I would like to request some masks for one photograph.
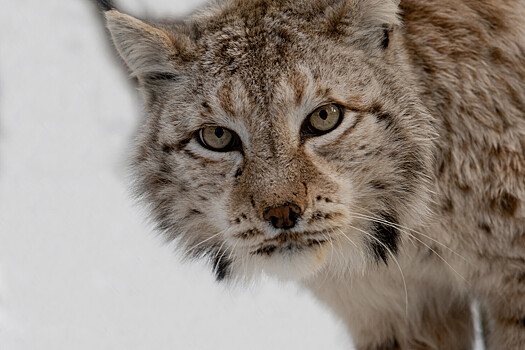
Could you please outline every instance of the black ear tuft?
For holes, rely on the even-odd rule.
[[[96,2],[99,8],[103,11],[108,11],[116,8],[112,0],[96,0]]]

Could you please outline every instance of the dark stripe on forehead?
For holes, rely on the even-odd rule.
[[[222,109],[231,116],[235,116],[234,106],[235,102],[233,98],[233,89],[231,83],[230,83],[222,85],[219,89],[218,89],[216,97]]]
[[[386,264],[388,264],[388,259],[393,256],[397,255],[400,236],[400,234],[397,228],[398,224],[397,219],[393,216],[386,213],[382,213],[378,215],[378,220],[373,224],[370,233],[376,238],[370,238],[370,247],[378,263],[381,259]]]
[[[316,95],[325,99],[326,99],[330,98],[332,90],[330,88],[324,87],[318,87],[316,91]]]
[[[208,102],[205,101],[201,103],[203,110],[202,114],[206,115],[207,116],[212,115],[214,113],[213,110]]]
[[[289,83],[292,88],[294,92],[295,98],[295,103],[297,107],[302,101],[308,85],[307,77],[304,74],[296,72],[291,75],[291,76],[289,80]]]

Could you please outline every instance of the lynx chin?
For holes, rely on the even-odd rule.
[[[115,10],[110,1],[100,1],[116,48],[140,85],[148,115],[139,133],[133,164],[136,194],[147,206],[160,231],[176,243],[185,257],[208,259],[217,279],[232,283],[249,281],[262,273],[299,281],[345,322],[358,350],[467,350],[473,347],[472,300],[478,300],[482,309],[486,347],[490,350],[525,350],[525,0],[217,0],[182,21],[142,21]]]

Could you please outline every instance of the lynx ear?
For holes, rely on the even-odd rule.
[[[398,15],[399,9],[399,0],[358,0],[354,2],[357,9],[357,13],[360,18],[360,24],[363,26],[373,26],[396,25],[400,24]]]
[[[330,21],[334,27],[346,27],[348,37],[354,39],[358,42],[363,42],[368,44],[385,48],[388,46],[390,31],[401,23],[398,15],[399,11],[399,4],[400,0],[340,0],[328,10]]]
[[[157,77],[170,77],[178,75],[183,62],[188,60],[191,44],[190,38],[183,33],[172,33],[148,24],[128,15],[119,12],[115,10],[106,11],[107,26],[110,32],[115,45],[119,53],[130,69],[133,76],[145,79]]]

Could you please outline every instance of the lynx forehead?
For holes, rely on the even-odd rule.
[[[525,205],[525,3],[519,1],[467,0],[226,0],[214,2],[182,22],[147,23],[118,12],[104,1],[108,26],[117,49],[142,87],[148,115],[139,135],[134,163],[136,192],[149,206],[159,229],[176,242],[187,258],[208,257],[219,281],[246,281],[262,272],[302,282],[346,322],[359,350],[382,349],[467,349],[472,347],[471,298],[479,299],[487,319],[487,348],[518,350],[525,346]]]

